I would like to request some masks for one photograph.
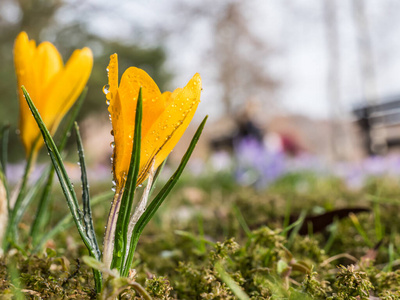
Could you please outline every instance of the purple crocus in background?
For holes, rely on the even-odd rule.
[[[281,152],[268,150],[260,141],[252,137],[244,137],[244,138],[236,140],[234,144],[234,157],[237,165],[235,173],[237,179],[239,183],[247,185],[253,184],[259,188],[264,187],[281,176],[284,172],[284,154]]]

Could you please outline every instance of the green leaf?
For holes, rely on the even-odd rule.
[[[121,273],[127,255],[127,251],[128,229],[135,191],[136,190],[140,161],[141,139],[142,109],[142,105],[143,101],[142,96],[142,88],[139,91],[136,110],[134,135],[133,140],[133,145],[129,170],[125,185],[118,216],[115,232],[113,259],[111,265],[112,268],[117,268]]]
[[[82,141],[79,130],[78,124],[75,121],[75,130],[77,142],[78,151],[79,155],[79,161],[81,172],[82,192],[83,214],[83,218],[85,226],[86,234],[91,243],[93,248],[95,248],[96,252],[96,259],[100,260],[101,254],[96,237],[93,222],[92,214],[90,204],[89,184],[88,183],[86,169],[86,163],[84,157],[84,151]]]
[[[129,250],[128,257],[124,266],[122,276],[127,276],[128,272],[133,260],[133,256],[140,236],[148,222],[149,222],[165,199],[175,185],[179,179],[190,157],[193,152],[200,137],[203,129],[207,120],[208,116],[206,116],[201,123],[193,137],[191,142],[185,154],[182,159],[180,164],[178,168],[161,190],[149,205],[145,212],[142,215],[135,226],[133,231]]]
[[[55,171],[53,167],[47,178],[47,182],[40,198],[37,211],[31,229],[32,242],[34,246],[39,242],[40,236],[44,230],[46,224],[48,212],[48,208],[50,204],[51,199],[50,194],[54,176]],[[61,140],[59,143],[58,147],[59,153],[63,151],[65,147],[75,121],[79,113],[87,93],[87,86],[83,91],[78,99],[75,104],[70,114],[69,120],[64,129],[61,135]]]
[[[65,169],[61,156],[50,134],[42,120],[40,115],[33,103],[29,95],[24,86],[21,87],[28,105],[36,121],[41,132],[46,146],[56,172],[65,197],[76,226],[83,241],[91,256],[96,257],[96,250],[92,246],[89,239],[86,234],[82,220],[82,213],[79,207],[76,195],[72,184]],[[96,287],[97,291],[101,291],[101,281],[96,280]]]

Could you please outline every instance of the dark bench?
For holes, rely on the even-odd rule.
[[[368,105],[360,106],[354,109],[353,112],[357,119],[356,121],[362,132],[363,142],[366,153],[370,155],[383,154],[389,149],[396,146],[400,146],[400,96],[387,99],[381,103],[374,105]]]

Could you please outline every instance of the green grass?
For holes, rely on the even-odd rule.
[[[400,186],[397,179],[383,178],[371,178],[360,191],[349,190],[339,178],[320,178],[310,173],[289,174],[263,191],[236,185],[230,175],[221,173],[199,178],[184,176],[144,231],[135,254],[133,266],[137,271],[136,280],[143,285],[154,299],[276,299],[367,299],[370,295],[384,299],[400,299],[400,224],[398,220],[400,200]],[[87,254],[74,226],[48,242],[48,249],[37,256],[29,256],[29,248],[9,253],[0,260],[0,292],[1,298],[15,294],[16,290],[28,297],[63,295],[70,297],[76,293],[76,299],[89,299],[94,297],[92,273],[80,258]],[[363,207],[371,210],[335,220],[320,232],[314,232],[315,228],[308,223],[308,235],[300,235],[295,232],[303,224],[301,214],[319,214],[341,208]],[[110,201],[93,208],[95,230],[101,242]],[[52,223],[68,212],[61,195],[54,201]],[[92,183],[92,195],[110,188],[110,184],[98,185]],[[14,285],[16,275],[9,277],[8,270],[20,275],[18,286]],[[22,230],[21,238],[28,238],[29,228]],[[125,297],[136,295],[134,289],[125,291]],[[56,187],[53,194],[61,192]]]

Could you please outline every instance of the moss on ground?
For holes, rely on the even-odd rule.
[[[143,286],[154,299],[237,299],[238,289],[244,291],[250,299],[369,299],[374,296],[383,299],[400,299],[400,225],[398,221],[400,190],[397,179],[370,179],[362,190],[350,190],[338,178],[319,178],[311,174],[292,174],[283,178],[264,191],[238,186],[222,176],[214,178],[185,178],[179,185],[146,229],[140,241],[133,265],[137,273],[135,280]],[[71,229],[47,244],[48,249],[38,255],[30,255],[30,249],[12,250],[0,260],[0,299],[96,299],[91,269],[83,263],[81,257],[86,254],[75,229]],[[308,215],[322,214],[336,209],[362,207],[368,211],[338,218],[318,232],[310,224],[307,236],[298,234],[301,222],[290,228],[289,215],[301,218],[303,212]],[[94,210],[96,229],[101,238],[108,202]],[[133,290],[126,290],[121,299],[139,298]],[[54,206],[63,206],[62,201]]]

